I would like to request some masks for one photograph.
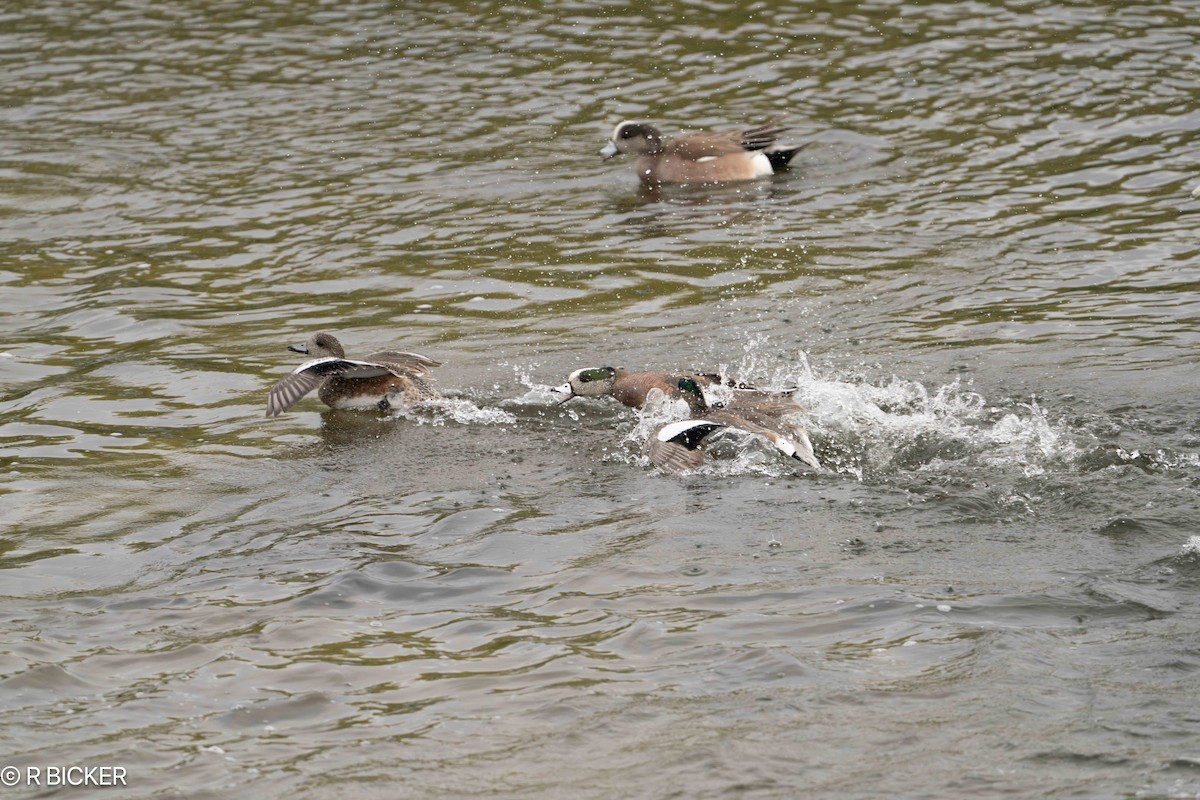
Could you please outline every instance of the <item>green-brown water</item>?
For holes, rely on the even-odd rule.
[[[1195,106],[1200,23],[1192,3],[671,4],[647,9],[591,4],[184,3],[17,3],[0,18],[0,767],[118,765],[129,773],[122,797],[394,798],[445,797],[1195,798],[1200,795],[1200,562],[1199,303],[1200,115]],[[637,454],[650,423],[610,402],[555,403],[549,390],[578,366],[726,368],[741,379],[801,387],[818,452],[838,475],[814,478],[753,447],[685,479],[654,474]],[[649,118],[668,131],[736,125],[786,114],[803,149],[790,173],[756,185],[640,192],[631,165],[596,155],[617,120]],[[317,330],[335,331],[355,355],[392,347],[432,355],[452,406],[398,416],[328,412],[312,397],[281,418],[264,420],[266,389],[300,359],[284,348]],[[23,783],[0,795],[41,796]]]

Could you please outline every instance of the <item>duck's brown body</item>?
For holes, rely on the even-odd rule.
[[[336,409],[385,409],[398,404],[410,405],[440,397],[429,380],[431,368],[440,366],[440,362],[417,354],[394,351],[374,352],[362,360],[347,359],[341,344],[333,335],[318,332],[302,345],[293,345],[287,349],[317,357],[301,365],[278,382],[269,392],[267,416],[278,416],[315,388],[322,403]]]
[[[642,408],[655,390],[671,397],[682,397],[678,384],[680,378],[690,378],[702,387],[722,386],[729,389],[730,397],[727,405],[731,409],[778,415],[802,411],[794,396],[794,389],[780,390],[764,390],[726,379],[716,373],[695,372],[629,371],[619,368],[606,366],[579,369],[569,375],[566,383],[554,390],[564,396],[563,402],[579,397],[596,397],[611,396],[628,407]]]
[[[792,158],[804,145],[788,147],[775,144],[778,136],[787,130],[786,126],[774,121],[746,129],[726,131],[702,131],[682,134],[671,140],[664,140],[658,129],[648,123],[624,121],[615,128],[609,143],[600,153],[607,158],[622,154],[638,154],[637,173],[642,182],[649,185],[680,183],[719,183],[749,180],[765,177],[785,169]]]

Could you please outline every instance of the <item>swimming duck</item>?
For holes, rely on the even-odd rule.
[[[681,397],[678,385],[681,376],[690,378],[700,386],[724,386],[732,390],[732,397],[728,404],[731,408],[777,415],[796,412],[804,410],[794,398],[796,388],[774,391],[761,389],[725,378],[715,373],[648,371],[633,372],[609,366],[578,369],[569,375],[566,383],[552,390],[564,398],[559,401],[560,405],[578,397],[595,397],[612,396],[627,407],[642,408],[651,392],[657,390],[668,396]]]
[[[347,359],[341,343],[330,333],[316,333],[303,344],[289,346],[288,350],[316,357],[299,366],[277,383],[269,392],[266,417],[276,416],[286,411],[313,389],[317,389],[320,400],[334,409],[388,409],[400,402],[409,405],[440,397],[428,380],[431,368],[442,365],[438,361],[413,353],[386,351],[372,353],[362,360]]]
[[[787,436],[749,416],[707,406],[699,383],[689,377],[682,377],[676,382],[680,394],[687,402],[692,414],[690,419],[666,424],[658,429],[647,442],[645,451],[652,464],[665,471],[675,473],[699,468],[704,462],[704,447],[709,437],[718,431],[729,428],[760,436],[766,439],[782,453],[811,467],[818,472],[826,472],[815,455],[806,430],[796,425],[786,424]]]
[[[639,156],[636,167],[639,179],[645,184],[654,185],[669,183],[715,183],[756,179],[785,170],[794,155],[806,145],[790,147],[776,145],[776,139],[789,128],[774,120],[761,125],[740,130],[689,132],[666,142],[657,128],[645,122],[624,121],[616,126],[608,143],[600,152],[606,159],[621,154],[634,154]]]

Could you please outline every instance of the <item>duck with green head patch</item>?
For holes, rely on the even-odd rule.
[[[678,382],[681,376],[689,378],[702,387],[722,386],[731,390],[728,408],[777,416],[805,410],[795,399],[796,388],[777,390],[765,390],[726,378],[716,373],[649,371],[634,372],[609,366],[578,369],[569,375],[566,383],[552,390],[561,397],[560,405],[576,398],[612,397],[628,407],[643,408],[651,392],[656,390],[667,396],[681,397]]]

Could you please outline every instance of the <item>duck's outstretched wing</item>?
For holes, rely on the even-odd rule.
[[[648,441],[646,447],[646,453],[653,465],[667,472],[676,473],[699,468],[703,463],[704,455],[701,447],[706,437],[726,426],[722,423],[700,419],[691,419],[667,424],[658,429]]]
[[[442,362],[414,353],[395,351],[380,351],[367,356],[365,361],[373,363],[386,367],[395,374],[422,377],[430,376],[430,369],[441,366]]]
[[[286,411],[307,394],[319,386],[324,379],[333,376],[359,378],[366,378],[389,374],[391,370],[381,364],[334,357],[324,357],[305,362],[279,381],[269,392],[266,416],[271,417],[281,414]]]

